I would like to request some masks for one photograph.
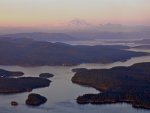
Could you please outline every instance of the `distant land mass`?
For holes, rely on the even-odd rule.
[[[11,38],[15,39],[22,38],[26,38],[33,39],[37,41],[42,41],[57,42],[70,41],[74,41],[89,40],[93,40],[91,39],[87,39],[89,38],[83,39],[85,38],[79,38],[71,36],[65,33],[53,33],[39,32],[33,32],[31,33],[20,33],[12,34],[0,35],[0,38]]]
[[[102,92],[98,94],[86,94],[77,98],[77,102],[80,104],[89,104],[87,103],[96,104],[106,104],[121,103],[125,102],[126,103],[132,104],[133,107],[138,108],[150,109],[150,62],[146,62],[148,63],[140,63],[132,65],[133,66],[126,67],[118,66],[120,67],[115,67],[108,69],[82,69],[84,68],[79,69],[75,69],[72,71],[76,72],[74,76],[72,78],[72,82],[78,84],[87,86],[95,88],[100,91]]]
[[[135,43],[140,44],[150,44],[150,39],[142,39],[144,40],[135,41]]]
[[[123,40],[127,39],[129,40],[134,39],[148,39],[150,36],[150,32],[148,31],[131,32],[107,32],[109,31],[103,32],[95,32],[97,31],[93,32],[95,31],[91,32],[90,31],[88,32],[71,32],[73,33],[68,32],[68,34],[72,36],[77,37],[84,39],[88,38],[89,39],[106,39],[104,40],[110,39],[108,40],[116,39]],[[145,42],[146,40],[145,41],[143,40]]]
[[[110,63],[118,61],[125,61],[133,57],[143,56],[145,55],[149,55],[148,53],[140,52],[135,52],[124,50],[130,48],[127,46],[121,46],[117,45],[109,46],[102,45],[92,46],[87,46],[77,45],[75,46],[63,43],[54,43],[42,41],[34,41],[33,39],[25,38],[16,39],[8,38],[1,38],[0,41],[0,65],[11,65],[30,66],[35,66],[50,65],[54,66],[55,65],[77,65],[83,63]]]
[[[146,43],[150,42],[149,40],[146,40],[150,37],[150,33],[145,31],[137,32],[110,32],[106,31],[108,32],[88,31],[72,31],[68,32],[70,31],[66,32],[68,31],[64,32],[53,33],[45,32],[32,32],[22,33],[18,33],[10,34],[0,35],[0,38],[11,38],[9,37],[14,38],[30,38],[38,41],[42,41],[57,42],[75,41],[83,41],[92,40],[103,39],[107,40],[108,38],[108,40],[117,39],[121,40],[130,39],[128,40],[133,39],[144,39],[144,40],[140,42],[142,43]],[[138,44],[138,41],[137,42]]]

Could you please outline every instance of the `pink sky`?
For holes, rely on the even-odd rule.
[[[56,26],[60,26],[67,25],[70,20],[77,18],[85,20],[89,23],[94,24],[104,24],[109,22],[109,23],[135,25],[150,25],[150,0],[0,0],[0,26],[22,26],[26,27],[27,26],[43,26],[49,27]]]

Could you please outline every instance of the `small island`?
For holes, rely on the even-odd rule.
[[[25,73],[21,72],[13,72],[1,69],[0,70],[0,94],[10,94],[15,93],[26,92],[33,91],[31,90],[37,88],[48,87],[50,85],[51,81],[45,78],[35,77],[19,77],[21,76]]]
[[[40,94],[31,93],[30,95],[29,93],[27,100],[26,99],[26,104],[30,106],[38,106],[45,103],[47,101],[46,97],[39,95]]]
[[[11,106],[18,106],[18,102],[14,101],[12,101],[11,104]]]
[[[148,63],[140,63],[132,65],[133,66],[125,67],[121,66],[112,68],[110,69],[82,69],[77,70],[76,68],[76,72],[72,79],[72,82],[78,84],[86,86],[95,88],[100,91],[102,92],[98,94],[86,94],[77,98],[77,102],[80,104],[89,104],[87,103],[96,104],[106,104],[119,103],[123,103],[123,102],[131,104],[134,108],[139,108],[150,109],[150,62],[146,62]]]
[[[38,76],[41,78],[50,78],[54,76],[53,74],[49,73],[42,73]]]

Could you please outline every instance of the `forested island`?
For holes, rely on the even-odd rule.
[[[138,108],[150,109],[150,62],[146,62],[148,63],[138,63],[128,67],[122,67],[122,66],[110,68],[111,69],[73,69],[75,70],[72,70],[76,72],[72,79],[72,82],[77,84],[84,85],[90,87],[96,88],[98,90],[102,92],[98,94],[86,94],[77,98],[77,102],[80,104],[89,104],[87,103],[96,104],[106,104],[119,103],[123,103],[123,102],[131,104],[133,107]]]
[[[50,85],[51,81],[45,78],[35,77],[20,77],[23,76],[24,73],[22,72],[17,72],[16,70],[16,72],[4,70],[2,69],[0,69],[0,94],[10,94],[14,93],[29,92],[36,88],[48,87]]]
[[[41,78],[50,78],[54,76],[53,74],[49,73],[42,73],[38,76]]]
[[[34,93],[30,93],[32,94],[29,94],[27,99],[25,103],[30,106],[38,106],[45,103],[47,100],[47,98],[39,94]]]
[[[51,81],[47,79],[36,77],[28,77],[12,78],[6,78],[0,77],[0,94],[9,94],[16,93],[25,92],[32,91],[32,89],[38,88],[47,87],[49,86]]]
[[[31,66],[40,66],[47,65],[56,66],[54,65],[64,66],[77,65],[83,63],[110,63],[118,61],[125,61],[133,57],[137,57],[147,55],[149,53],[128,51],[124,49],[129,49],[129,47],[128,46],[110,45],[101,45],[91,46],[75,45],[71,45],[57,42],[55,43],[40,41],[36,41],[32,39],[28,38],[20,38],[15,39],[7,37],[8,38],[0,38],[0,65],[10,65]]]

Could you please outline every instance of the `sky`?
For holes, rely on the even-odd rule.
[[[117,24],[134,25],[150,25],[150,0],[0,0],[0,26],[15,27],[13,26],[22,27],[20,26],[26,27],[26,26],[30,27],[37,26],[42,27],[46,26],[50,27],[57,26],[63,26],[67,24],[72,20],[77,19],[85,20],[88,23],[96,25],[99,24],[113,23]]]

